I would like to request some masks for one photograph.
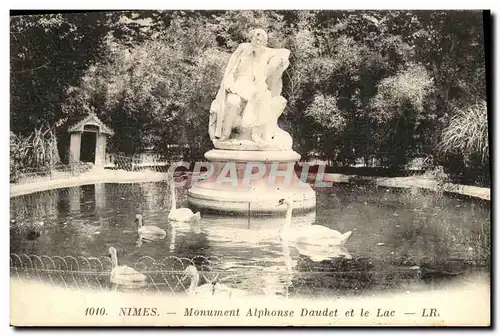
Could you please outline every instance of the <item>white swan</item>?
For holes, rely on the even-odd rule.
[[[241,290],[232,288],[220,283],[216,279],[211,282],[209,281],[203,285],[199,286],[198,285],[200,278],[199,273],[195,266],[189,264],[184,271],[185,276],[181,279],[184,280],[188,277],[191,279],[190,286],[186,290],[186,294],[190,296],[219,296],[228,298],[236,296],[243,296],[247,293]],[[208,280],[206,276],[204,280]]]
[[[141,214],[136,214],[135,224],[136,222],[138,227],[137,231],[139,235],[139,239],[138,239],[136,244],[138,247],[142,246],[143,241],[149,241],[149,242],[163,239],[166,235],[166,231],[158,227],[150,225],[144,226],[143,223],[143,218]]]
[[[114,247],[110,247],[109,252],[111,256],[112,264],[112,268],[110,276],[110,282],[117,284],[124,285],[134,285],[145,284],[147,277],[143,274],[137,271],[131,267],[124,265],[118,266],[117,251]]]
[[[290,226],[292,219],[293,205],[293,201],[289,199],[280,199],[278,205],[286,204],[287,206],[286,219],[280,230],[280,235],[281,239],[285,239],[293,242],[307,245],[328,246],[344,245],[352,234],[352,230],[343,234],[338,231],[319,225],[314,225],[305,227],[297,228],[290,230]]]
[[[143,223],[143,218],[141,214],[137,214],[136,216],[136,220],[135,221],[137,222],[138,228],[137,232],[142,236],[146,238],[149,236],[156,238],[162,238],[166,236],[166,231],[156,226],[148,225],[145,226]]]
[[[183,272],[184,276],[182,279],[182,281],[189,277],[191,281],[189,286],[186,290],[186,294],[190,296],[210,295],[214,295],[214,285],[211,283],[207,283],[203,285],[198,286],[199,281],[200,277],[199,273],[195,266],[189,264]]]
[[[171,209],[168,216],[168,220],[172,221],[181,222],[190,222],[200,220],[201,216],[200,212],[193,213],[191,209],[187,208],[177,208],[176,203],[176,199],[175,184],[172,180],[171,187]]]

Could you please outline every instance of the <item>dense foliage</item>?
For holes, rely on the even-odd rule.
[[[110,143],[112,151],[133,154],[152,147],[158,152],[166,152],[169,144],[188,145],[185,159],[198,159],[211,146],[207,133],[208,109],[217,91],[227,59],[239,43],[244,42],[249,28],[262,27],[269,32],[269,46],[291,49],[290,66],[284,74],[283,96],[289,101],[284,115],[280,120],[281,126],[293,135],[295,149],[305,157],[316,156],[339,166],[347,166],[362,160],[393,168],[402,167],[414,158],[428,158],[432,165],[442,165],[459,175],[474,171],[477,178],[489,173],[489,157],[486,106],[479,103],[486,100],[483,28],[483,13],[479,11],[144,11],[140,12],[107,12],[11,17],[11,129],[16,135],[27,136],[44,121],[53,126],[61,125],[70,115],[92,110],[116,132]],[[476,123],[472,132],[462,125],[469,122]]]

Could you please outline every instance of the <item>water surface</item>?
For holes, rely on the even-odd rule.
[[[466,282],[478,274],[488,274],[490,258],[490,213],[489,202],[421,191],[391,189],[362,185],[336,184],[331,188],[318,189],[316,212],[294,216],[292,226],[319,224],[342,232],[349,231],[354,232],[344,249],[313,249],[280,241],[278,231],[285,218],[261,217],[256,218],[230,217],[204,214],[197,225],[171,225],[167,219],[170,206],[169,186],[163,182],[135,184],[100,184],[44,191],[11,199],[11,220],[10,251],[16,255],[106,257],[110,246],[114,246],[118,251],[119,264],[134,266],[140,258],[159,261],[171,256],[191,258],[198,256],[219,257],[216,268],[225,272],[224,281],[230,285],[256,293],[272,288],[271,292],[282,292],[283,288],[307,295],[363,295],[383,291],[412,291],[426,289],[452,281]],[[155,225],[166,230],[168,234],[163,240],[138,244],[138,236],[134,226],[134,217],[139,213],[143,215],[145,225]],[[13,229],[38,221],[44,221],[42,236],[33,240],[27,239],[24,231]],[[178,191],[178,206],[187,206],[186,189]]]

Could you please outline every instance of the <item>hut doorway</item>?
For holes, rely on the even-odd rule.
[[[82,162],[86,162],[94,164],[95,162],[96,143],[97,137],[97,133],[84,131],[82,134],[81,142],[81,146],[80,159]]]

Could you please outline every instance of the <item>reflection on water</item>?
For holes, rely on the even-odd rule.
[[[98,184],[40,192],[11,199],[11,217],[18,227],[38,221],[45,221],[44,232],[38,239],[31,241],[11,229],[11,253],[56,256],[77,255],[98,257],[107,255],[109,246],[117,248],[121,265],[133,265],[140,257],[149,256],[157,260],[170,256],[191,258],[202,255],[220,257],[222,261],[217,267],[227,275],[223,280],[238,287],[272,295],[286,295],[291,291],[357,293],[361,290],[380,290],[398,288],[414,290],[451,275],[463,274],[465,279],[467,274],[488,269],[490,254],[489,232],[490,228],[489,203],[473,200],[465,200],[422,192],[379,189],[365,186],[335,185],[331,190],[317,191],[317,211],[292,217],[291,228],[320,224],[342,232],[354,231],[345,247],[323,247],[294,244],[280,239],[279,230],[286,218],[260,217],[250,218],[203,215],[199,222],[170,224],[167,219],[170,204],[168,184],[155,182],[136,184]],[[144,240],[138,235],[134,220],[137,213],[143,214],[144,225],[155,225],[168,232],[162,240]],[[187,205],[186,190],[177,194],[179,207]]]

